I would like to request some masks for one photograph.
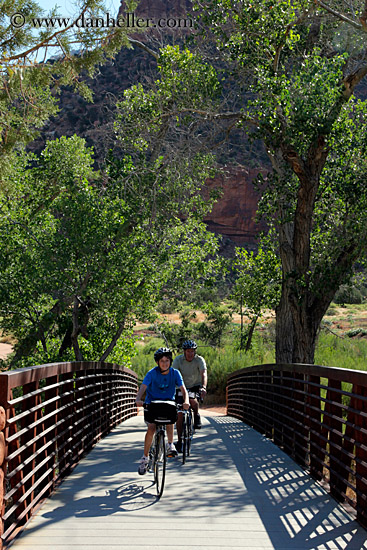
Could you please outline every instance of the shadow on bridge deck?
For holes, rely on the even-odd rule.
[[[12,550],[90,550],[97,547],[106,550],[142,547],[146,550],[164,549],[187,550],[230,550],[240,548],[255,550],[367,549],[367,532],[361,527],[318,485],[286,455],[265,438],[236,419],[223,416],[213,416],[203,419],[203,429],[195,435],[192,454],[184,466],[180,460],[170,459],[167,471],[166,486],[162,499],[157,501],[151,475],[141,476],[137,474],[138,461],[141,455],[145,426],[141,417],[133,418],[122,424],[96,446],[59,488],[51,499],[47,500],[19,538],[11,546]]]

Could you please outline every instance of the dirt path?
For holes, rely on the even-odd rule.
[[[200,410],[201,414],[203,414],[203,416],[211,416],[226,415],[226,406],[224,405],[209,405],[207,406],[203,405]]]
[[[5,359],[13,350],[13,349],[12,345],[4,343],[0,343],[0,359]]]

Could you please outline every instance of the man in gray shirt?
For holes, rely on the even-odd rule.
[[[187,340],[182,344],[183,354],[176,357],[173,362],[172,367],[180,372],[183,378],[185,386],[188,391],[190,404],[194,413],[194,425],[195,429],[201,429],[201,420],[199,412],[199,404],[194,394],[200,393],[202,399],[206,396],[207,376],[207,368],[204,358],[196,354],[197,345],[195,341],[191,340]],[[182,431],[183,415],[179,414],[176,426],[178,437],[178,442],[175,448],[180,452],[182,444]]]

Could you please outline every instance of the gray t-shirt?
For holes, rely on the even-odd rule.
[[[180,372],[183,378],[186,388],[190,388],[194,386],[202,384],[202,373],[207,370],[206,365],[204,358],[198,355],[195,355],[194,359],[190,362],[185,359],[184,354],[183,354],[176,357],[173,362],[172,367]]]

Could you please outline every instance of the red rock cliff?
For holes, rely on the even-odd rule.
[[[256,223],[255,218],[259,197],[259,193],[255,188],[253,181],[256,177],[259,171],[242,167],[234,167],[228,166],[225,174],[207,181],[208,189],[219,188],[222,190],[222,196],[214,206],[212,211],[205,220],[211,230],[217,233],[227,236],[237,244],[248,244],[252,245],[256,244],[258,232],[265,227],[263,223]]]

